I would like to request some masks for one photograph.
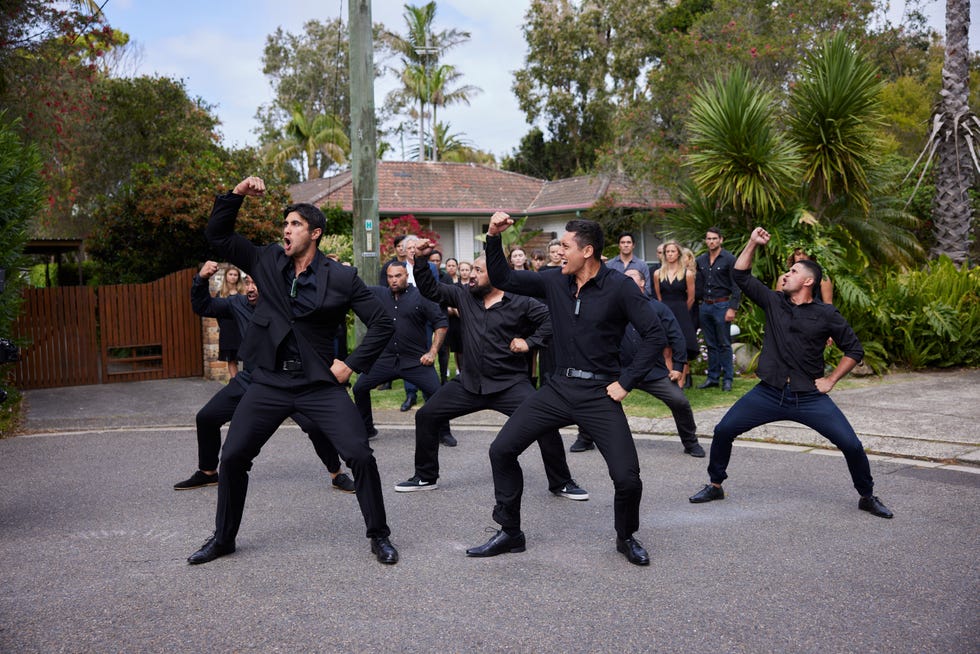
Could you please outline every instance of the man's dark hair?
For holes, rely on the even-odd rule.
[[[803,266],[812,274],[814,281],[812,289],[811,288],[814,299],[821,299],[820,285],[822,280],[822,269],[819,264],[811,260],[800,260],[794,265],[798,264]]]
[[[401,235],[396,236],[393,241],[393,245],[396,247],[400,244],[406,239],[408,235],[406,234],[399,234]]]
[[[407,270],[407,262],[402,261],[398,260],[394,260],[387,264],[386,273],[388,268],[395,267],[403,267]]]
[[[595,221],[580,219],[568,221],[565,226],[565,231],[575,233],[575,241],[579,248],[583,248],[588,245],[592,245],[594,249],[594,257],[597,261],[601,261],[601,256],[604,245],[604,238],[602,230],[599,224]]]
[[[322,237],[326,230],[326,219],[321,210],[314,205],[306,203],[289,204],[284,210],[283,217],[285,218],[291,213],[296,212],[305,220],[308,226],[310,233],[316,229],[321,229],[321,235],[315,240],[318,247]]]
[[[619,234],[617,238],[617,242],[623,238],[624,237],[628,236],[634,244],[636,243],[636,239],[634,235],[630,232],[628,232],[624,231]]]
[[[443,255],[441,251],[437,249],[433,249],[429,254],[428,257],[431,258],[431,256],[435,254],[439,255],[441,261]]]
[[[707,228],[706,233],[713,233],[715,234],[719,237],[724,238],[720,228],[714,226]]]

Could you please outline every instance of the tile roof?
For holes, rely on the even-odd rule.
[[[381,161],[377,169],[379,215],[419,214],[428,215],[489,215],[498,209],[515,215],[552,213],[589,208],[600,198],[611,196],[618,205],[640,207],[677,207],[676,203],[660,192],[652,202],[622,182],[599,176],[576,177],[551,182],[478,164],[461,163]],[[338,204],[346,211],[352,211],[352,173],[348,171],[329,178],[313,180],[290,186],[291,201],[318,204]]]

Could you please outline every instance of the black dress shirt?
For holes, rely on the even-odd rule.
[[[420,292],[430,300],[456,308],[459,312],[465,374],[459,378],[466,390],[476,394],[499,392],[528,379],[527,354],[512,352],[509,347],[513,338],[523,338],[532,349],[547,346],[551,339],[552,328],[548,310],[543,304],[529,297],[505,293],[500,301],[486,309],[483,299],[473,295],[467,287],[443,282],[437,284],[428,267],[417,264],[416,283]]]
[[[626,391],[632,390],[646,375],[666,345],[665,334],[648,300],[631,279],[600,264],[599,273],[578,290],[574,275],[563,275],[560,269],[550,269],[537,272],[511,270],[502,249],[500,235],[486,237],[486,250],[488,270],[492,285],[500,289],[543,299],[551,314],[553,337],[550,348],[554,355],[557,379],[562,376],[563,370],[570,368],[615,377]],[[626,325],[634,324],[642,340],[633,362],[625,369],[621,367],[619,353]]]
[[[701,301],[718,299],[728,297],[730,308],[738,309],[741,292],[733,276],[736,259],[732,253],[722,248],[713,264],[710,259],[710,253],[704,253],[696,258],[697,270],[697,284],[701,293]]]
[[[396,330],[378,360],[389,358],[398,359],[402,368],[421,366],[420,357],[430,350],[427,325],[433,329],[446,328],[448,324],[445,314],[437,304],[424,298],[415,286],[409,285],[406,290],[397,296],[386,286],[371,287],[372,291],[394,322]]]
[[[798,305],[791,302],[788,296],[780,291],[774,291],[758,280],[747,270],[735,270],[735,279],[747,296],[764,310],[766,316],[763,343],[758,365],[757,375],[763,382],[780,389],[788,383],[792,392],[816,391],[815,380],[824,376],[825,363],[823,353],[828,337],[849,357],[859,362],[863,359],[864,351],[854,331],[833,305],[816,302]]]

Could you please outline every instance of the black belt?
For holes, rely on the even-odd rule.
[[[610,375],[580,370],[572,368],[566,368],[558,371],[561,376],[578,379],[604,381],[609,382],[615,381],[619,378],[611,375]]]
[[[705,299],[702,301],[706,304],[712,304],[724,302],[728,302],[731,298],[728,296],[714,299]]]
[[[303,370],[303,365],[301,360],[283,360],[277,367],[280,371],[294,372],[298,372]]]

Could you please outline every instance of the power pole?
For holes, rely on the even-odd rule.
[[[379,257],[380,250],[378,217],[376,125],[374,95],[373,40],[370,0],[350,0],[349,7],[350,44],[349,68],[351,109],[351,149],[353,204],[353,239],[354,263],[361,277],[369,284],[375,283],[373,277],[380,268]],[[363,337],[366,330],[361,321],[355,321],[355,332],[358,343]]]

